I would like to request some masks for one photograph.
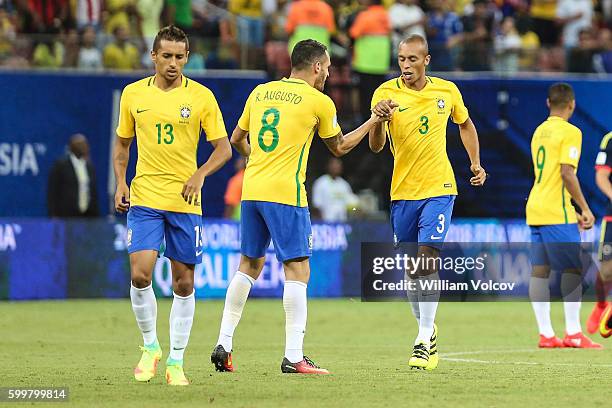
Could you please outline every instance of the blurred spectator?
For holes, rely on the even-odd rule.
[[[245,45],[257,47],[263,47],[264,37],[264,25],[261,0],[229,0],[229,11],[237,16],[236,22],[238,31],[238,42]]]
[[[593,5],[592,0],[559,0],[557,10],[558,24],[563,27],[562,35],[564,47],[568,50],[578,45],[579,39],[579,34],[581,30],[592,25],[593,15]]]
[[[384,81],[389,70],[391,45],[390,40],[391,30],[388,12],[381,4],[381,0],[361,0],[368,7],[359,13],[350,29],[349,34],[354,40],[354,51],[352,67],[358,78],[360,113],[363,121],[371,116],[370,108],[371,98],[377,87]]]
[[[519,13],[521,14],[527,12],[529,9],[529,0],[494,0],[496,5],[500,10],[504,18],[505,17],[510,16],[514,16]]]
[[[489,9],[489,0],[475,0],[473,4],[474,8],[474,12],[470,15],[463,18],[463,25],[464,29],[463,40],[463,49],[462,68],[466,71],[487,71],[491,69],[490,60],[493,42],[494,16]]]
[[[393,30],[393,54],[397,56],[397,49],[399,42],[411,35],[416,34],[426,38],[425,28],[426,17],[424,12],[418,4],[417,0],[399,0],[389,8],[389,14],[391,26]]]
[[[583,73],[591,73],[595,72],[594,65],[594,56],[602,51],[595,33],[592,28],[585,28],[580,31],[578,46],[574,48],[569,52],[567,70],[568,72]]]
[[[330,38],[336,29],[334,17],[334,12],[330,5],[322,0],[297,0],[290,4],[287,20],[285,28],[289,36],[289,54],[293,49],[294,45],[298,42],[305,39],[314,39],[322,43],[329,49],[330,45]]]
[[[74,28],[68,30],[66,34],[62,36],[63,40],[64,48],[63,67],[73,68],[77,67],[79,53],[80,47],[80,41],[78,31]]]
[[[605,23],[610,27],[612,27],[612,0],[601,0],[600,2],[601,12],[602,12]]]
[[[241,200],[241,195],[246,163],[245,159],[243,157],[239,157],[234,163],[235,174],[230,179],[227,186],[224,197],[225,204],[224,217],[229,219],[240,220]]]
[[[205,70],[205,60],[202,51],[202,42],[200,38],[196,37],[189,38],[190,45],[189,43],[190,48],[187,62],[184,67],[184,72],[189,73],[203,73]]]
[[[209,53],[206,59],[205,63],[206,69],[228,69],[232,70],[240,68],[233,54],[233,51],[230,45],[220,43],[217,48]]]
[[[32,57],[32,66],[40,68],[57,68],[61,67],[64,59],[64,47],[59,37],[49,36],[45,36],[43,40],[37,43],[34,49]]]
[[[129,32],[133,32],[134,24],[132,24],[132,20],[137,20],[137,14],[135,6],[135,0],[105,0],[106,11],[105,24],[105,32],[108,34],[114,34],[117,27],[125,27]]]
[[[537,56],[540,45],[539,39],[536,33],[530,30],[530,22],[528,18],[524,16],[517,16],[516,25],[517,31],[520,36],[521,46],[521,51],[519,61],[519,66],[522,71],[530,71],[535,70],[537,61]]]
[[[521,50],[521,38],[519,35],[514,23],[514,18],[509,16],[504,18],[498,34],[495,39],[495,54],[496,52],[495,68],[496,72],[514,73],[518,71],[519,67],[519,57]]]
[[[166,0],[168,21],[168,24],[173,24],[181,28],[189,37],[193,32],[193,26],[194,22],[193,15],[192,4],[191,0]]]
[[[27,0],[28,7],[34,16],[37,25],[39,25],[39,30],[34,32],[59,33],[62,29],[70,26],[71,20],[69,17],[69,4],[68,0]]]
[[[82,39],[82,44],[79,52],[77,66],[81,69],[99,70],[103,68],[102,59],[102,55],[100,51],[96,46],[96,32],[93,27],[89,26],[83,30]]]
[[[81,30],[88,26],[92,26],[96,28],[96,30],[100,27],[102,16],[103,0],[76,0],[76,9],[75,11],[76,27]]]
[[[472,4],[474,0],[455,0],[451,2],[454,6],[453,8],[452,6],[453,11],[459,16],[462,16],[472,14],[473,10]]]
[[[533,25],[532,26],[534,31],[538,36],[542,45],[548,47],[554,46],[558,44],[559,34],[559,28],[556,21],[557,15],[557,0],[531,0],[531,4],[530,13]]]
[[[6,10],[4,9],[0,9],[0,63],[4,60],[10,55],[12,51],[13,45],[16,35],[16,29]]]
[[[429,0],[430,10],[428,14],[427,35],[430,53],[432,57],[429,67],[430,71],[453,71],[455,66],[453,52],[462,39],[463,25],[461,21],[457,15],[449,10],[447,0]]]
[[[40,33],[45,33],[45,28],[44,23],[41,17],[31,9],[28,0],[15,0],[15,6],[17,13],[17,26],[18,32],[27,34]]]
[[[94,217],[99,215],[94,167],[89,159],[89,145],[86,137],[81,134],[76,134],[71,137],[67,154],[55,162],[50,172],[48,182],[47,201],[49,217]]]
[[[612,32],[609,28],[605,28],[600,31],[599,40],[601,48],[601,52],[595,56],[595,68],[597,72],[602,73],[612,73]]]
[[[129,34],[127,27],[121,25],[116,27],[113,33],[115,42],[109,44],[104,48],[103,57],[104,67],[109,69],[130,70],[139,68],[139,61],[140,61],[138,49],[133,45],[128,42]]]
[[[139,26],[140,30],[140,34],[144,40],[147,47],[148,47],[147,51],[151,50],[153,45],[153,41],[160,29],[160,21],[162,9],[164,4],[164,0],[136,0],[136,7],[140,20]]]
[[[347,220],[347,213],[348,209],[357,205],[359,201],[357,197],[353,192],[348,182],[341,177],[343,170],[342,160],[333,157],[328,160],[327,173],[315,180],[312,191],[313,205],[318,211],[323,220],[329,222],[342,222]]]

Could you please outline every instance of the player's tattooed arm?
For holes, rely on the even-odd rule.
[[[376,124],[388,120],[387,118],[378,116],[374,113],[372,113],[371,117],[359,127],[346,135],[344,135],[340,131],[337,135],[327,138],[322,139],[330,151],[335,157],[341,157],[349,152],[361,142],[361,141]]]
[[[379,122],[371,128],[369,132],[369,149],[375,153],[381,152],[384,147],[386,142],[386,127],[384,122]],[[382,100],[377,103],[371,111],[379,117],[383,117],[390,120],[395,109],[398,105],[390,99],[386,100]]]
[[[113,167],[116,181],[115,210],[121,213],[125,212],[129,209],[130,195],[129,188],[126,181],[126,171],[129,159],[129,151],[133,138],[124,138],[116,136],[113,150]]]
[[[574,166],[567,164],[561,164],[560,169],[562,179],[565,187],[576,204],[582,211],[578,218],[580,227],[586,230],[590,229],[593,226],[595,219],[589,207],[581,189],[579,181],[576,175]]]
[[[243,130],[237,125],[232,134],[231,139],[231,145],[244,157],[248,158],[251,152],[251,148],[249,144],[247,136],[248,136],[248,131]]]
[[[472,186],[482,186],[487,178],[487,174],[485,170],[481,165],[480,160],[479,147],[479,143],[477,131],[470,117],[463,123],[459,125],[460,135],[461,139],[470,159],[470,169],[474,176],[469,179]]]

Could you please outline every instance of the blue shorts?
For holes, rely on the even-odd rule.
[[[401,243],[414,243],[423,244],[437,248],[441,248],[447,234],[451,219],[453,207],[456,195],[446,195],[444,196],[435,197],[419,200],[400,200],[392,202],[391,211],[391,221],[394,234],[394,241],[396,244]]]
[[[308,207],[298,207],[278,203],[258,201],[241,201],[241,253],[250,258],[260,258],[264,256],[272,239],[277,258],[281,262],[299,258],[312,256],[312,231]]]
[[[570,269],[582,269],[580,250],[581,237],[577,224],[557,224],[555,225],[531,226],[531,244],[530,248],[532,265],[543,266],[550,266],[552,270],[558,271],[562,271]]]
[[[144,250],[159,250],[165,238],[165,249],[164,254],[167,258],[187,264],[200,264],[202,259],[202,217],[196,214],[182,213],[153,209],[148,207],[138,206],[131,206],[127,215],[127,243],[128,253]]]

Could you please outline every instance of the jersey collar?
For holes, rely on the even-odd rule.
[[[396,78],[395,84],[397,87],[399,89],[411,92],[419,93],[427,89],[428,88],[428,84],[433,83],[433,82],[430,77],[426,75],[426,85],[419,91],[412,89],[408,88],[404,82],[401,75],[400,76]]]
[[[283,77],[280,81],[285,83],[302,84],[308,85],[307,82],[301,79],[295,78],[289,78]]]

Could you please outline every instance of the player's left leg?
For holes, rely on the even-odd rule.
[[[440,294],[438,285],[434,283],[440,280],[437,268],[439,255],[447,234],[451,219],[455,196],[449,195],[425,199],[418,221],[418,240],[419,244],[417,256],[423,260],[417,273],[419,277],[418,296],[420,314],[419,329],[412,356],[409,361],[410,367],[432,370],[438,366],[439,356],[437,348],[437,339],[438,335],[435,320]]]
[[[599,249],[600,270],[596,277],[595,288],[596,299],[597,301],[587,321],[587,331],[592,334],[599,330],[604,312],[612,304],[607,301],[608,294],[612,288],[612,228],[608,228],[608,215],[602,221],[601,225]],[[601,332],[602,336],[607,333]]]
[[[196,264],[201,263],[202,253],[202,227],[200,215],[169,212],[165,212],[165,227],[166,247],[165,256],[171,260],[173,287],[173,299],[169,321],[170,331],[170,351],[166,364],[166,379],[169,385],[188,385],[189,383],[183,371],[183,359],[185,350],[188,344],[195,311],[194,269]]]

